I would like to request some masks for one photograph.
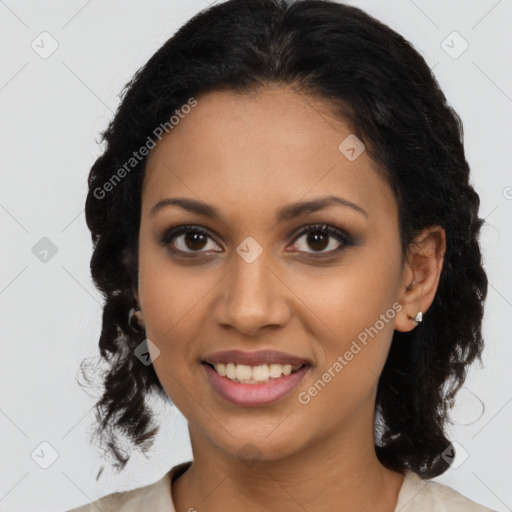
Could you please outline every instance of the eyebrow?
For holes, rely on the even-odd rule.
[[[276,215],[277,222],[286,221],[309,213],[313,213],[332,205],[339,205],[350,208],[368,217],[368,213],[360,206],[346,199],[335,196],[326,196],[307,201],[302,201],[285,206],[277,210]],[[162,199],[155,204],[150,211],[150,216],[154,216],[158,211],[170,206],[177,206],[187,211],[206,217],[223,221],[223,216],[217,208],[204,202],[194,199],[177,197]]]

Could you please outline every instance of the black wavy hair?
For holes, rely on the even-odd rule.
[[[464,383],[469,365],[483,353],[482,322],[487,285],[478,238],[484,220],[478,217],[479,197],[470,183],[470,170],[464,153],[462,120],[447,101],[432,71],[414,47],[400,35],[359,8],[328,0],[228,0],[199,12],[184,25],[141,67],[123,89],[120,106],[102,136],[103,151],[90,170],[85,212],[94,247],[91,263],[93,281],[104,297],[99,359],[108,365],[102,376],[102,395],[95,405],[97,424],[95,432],[119,472],[130,458],[130,447],[122,449],[118,434],[126,435],[130,444],[144,452],[153,444],[158,428],[146,399],[153,392],[168,399],[151,364],[142,364],[133,352],[145,339],[144,328],[129,319],[129,312],[136,304],[141,194],[146,158],[132,162],[133,153],[154,138],[155,130],[191,99],[217,89],[249,94],[269,85],[293,87],[298,93],[328,100],[333,113],[351,124],[354,134],[366,144],[366,150],[393,188],[399,209],[399,226],[403,255],[421,229],[436,225],[445,229],[447,246],[436,296],[421,325],[410,332],[394,332],[391,349],[379,380],[376,401],[376,454],[384,466],[403,473],[406,467],[426,479],[441,475],[450,465],[440,454],[451,444],[444,433],[455,394]],[[119,173],[127,161],[132,161],[129,172]]]

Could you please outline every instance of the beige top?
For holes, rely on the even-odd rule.
[[[423,480],[414,472],[407,470],[399,493],[395,512],[497,512],[469,500],[452,488],[430,480]],[[139,512],[143,511],[160,512],[176,512],[171,495],[171,482],[178,478],[191,464],[191,460],[175,466],[158,481],[147,486],[123,492],[112,493],[94,502],[69,511],[70,512]]]

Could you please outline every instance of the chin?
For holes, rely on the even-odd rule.
[[[225,429],[233,433],[232,437],[223,429],[219,434],[223,437],[219,439],[214,433],[213,442],[231,457],[237,457],[246,467],[251,467],[256,463],[277,461],[294,455],[307,440],[298,438],[300,433],[292,430],[282,429],[283,425],[279,425],[279,421],[250,421],[251,425],[244,421],[230,423],[232,429]]]

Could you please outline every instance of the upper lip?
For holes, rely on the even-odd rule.
[[[211,364],[218,363],[226,363],[243,364],[251,366],[267,364],[291,364],[291,366],[308,364],[313,365],[309,359],[296,356],[282,352],[273,350],[263,350],[252,352],[247,352],[239,350],[227,350],[214,353],[204,357],[203,361]]]

